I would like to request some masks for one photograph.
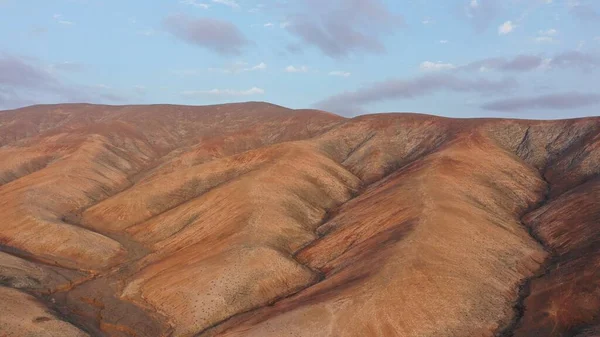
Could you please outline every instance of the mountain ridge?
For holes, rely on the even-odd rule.
[[[597,253],[574,248],[561,258],[552,247],[550,236],[537,238],[547,225],[563,232],[575,207],[585,202],[589,210],[580,214],[580,230],[594,233],[597,229],[599,190],[594,185],[600,172],[600,117],[548,121],[504,119],[456,119],[419,114],[377,114],[346,118],[317,110],[294,110],[258,102],[193,107],[166,105],[138,106],[57,105],[32,107],[0,112],[0,175],[0,216],[6,219],[0,230],[0,274],[3,288],[16,288],[25,303],[44,296],[46,305],[61,313],[38,321],[0,321],[0,329],[50,335],[55,327],[44,328],[46,322],[74,321],[73,335],[112,336],[280,336],[287,332],[302,336],[406,335],[423,336],[563,335],[563,333],[593,331],[598,308],[593,305],[580,315],[559,314],[532,320],[527,313],[551,310],[534,296],[548,287],[537,283],[563,284],[553,266],[563,259],[587,271]],[[591,289],[598,289],[600,277],[584,277],[578,296],[593,304],[600,299]],[[427,283],[408,283],[389,289],[382,280],[402,282],[402,275],[428,275]],[[567,205],[564,211],[532,216],[556,202]],[[518,294],[518,288],[533,276],[531,294]],[[461,273],[489,282],[473,283],[459,277]],[[420,293],[422,300],[405,302],[411,309],[397,306]],[[535,275],[547,260],[549,273]],[[42,263],[20,259],[29,253]],[[364,297],[364,289],[374,289],[372,297]],[[451,286],[434,280],[454,280]],[[523,304],[525,314],[512,309]],[[386,312],[401,312],[405,314],[390,317]],[[468,316],[472,325],[459,324]],[[595,235],[584,246],[593,247]],[[405,255],[413,260],[395,261]],[[579,234],[570,231],[566,239]],[[433,296],[434,289],[444,296]]]

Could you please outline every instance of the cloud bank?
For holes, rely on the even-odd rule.
[[[518,87],[518,83],[513,78],[507,78],[499,80],[489,80],[481,78],[469,79],[462,78],[453,74],[439,73],[416,77],[408,80],[394,79],[374,83],[354,91],[349,91],[331,96],[315,104],[316,107],[329,111],[344,114],[351,114],[364,113],[364,105],[371,103],[389,100],[400,99],[409,99],[434,93],[444,91],[467,93],[479,93],[486,94],[502,92],[508,92]]]
[[[289,22],[285,27],[290,33],[298,38],[307,45],[315,47],[325,54],[333,58],[345,57],[353,53],[365,52],[372,53],[381,53],[386,50],[381,40],[382,36],[391,32],[403,24],[403,20],[400,16],[390,12],[380,0],[332,0],[328,1],[314,0],[299,0],[300,6],[290,14]]]
[[[97,87],[67,85],[60,80],[56,75],[35,64],[32,60],[0,52],[0,108],[5,109],[14,108],[41,103],[45,98],[52,97],[52,100],[60,100],[60,102],[95,102],[99,103],[110,102],[123,102],[125,98]],[[70,63],[66,70],[73,70]]]
[[[526,97],[517,97],[498,100],[485,104],[481,107],[486,110],[506,112],[515,112],[538,109],[555,110],[563,110],[579,108],[594,105],[600,104],[600,94],[596,94],[573,92],[559,93],[538,96]]]
[[[167,17],[163,20],[163,25],[167,31],[175,37],[190,44],[198,46],[223,55],[238,55],[242,53],[242,50],[249,42],[237,27],[229,22],[217,19],[204,17],[198,18],[192,17],[185,14],[175,14]]]

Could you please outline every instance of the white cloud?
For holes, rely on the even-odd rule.
[[[213,3],[221,4],[232,8],[235,9],[239,9],[240,7],[240,6],[236,1],[232,0],[212,0]]]
[[[196,7],[198,8],[207,9],[211,6],[210,5],[205,3],[200,3],[196,1],[198,0],[181,0],[180,3]]]
[[[534,40],[538,43],[550,43],[555,42],[555,37],[558,33],[557,29],[552,28],[551,29],[538,31],[538,35]]]
[[[53,17],[58,24],[71,26],[76,24],[72,21],[70,21],[62,19],[64,17],[60,14],[54,14]]]
[[[439,40],[440,45],[441,44],[446,44],[450,42],[447,40]]]
[[[267,66],[264,62],[262,62],[246,70],[249,71],[264,70],[268,67]]]
[[[244,96],[257,95],[261,95],[265,93],[264,89],[256,87],[251,88],[246,90],[222,89],[202,90],[189,90],[181,92],[182,95],[188,97],[206,97],[210,96],[229,97]]]
[[[513,24],[512,21],[506,21],[506,22],[499,26],[498,31],[499,35],[505,35],[510,33],[513,32],[516,27],[517,26]]]
[[[420,69],[424,71],[436,71],[451,70],[456,68],[456,66],[450,63],[434,62],[428,61],[424,62],[420,64]]]
[[[290,26],[291,24],[290,22],[286,21],[281,23],[280,24],[280,28],[284,28],[284,29]]]
[[[272,27],[275,25],[273,23],[269,22],[267,23],[266,23],[262,26],[267,27]]]
[[[471,0],[470,2],[470,6],[471,8],[475,8],[479,7],[479,4],[477,0]]]
[[[436,22],[432,19],[430,18],[426,18],[422,20],[422,24],[426,25],[435,23]]]
[[[248,66],[248,62],[236,62],[229,66],[224,68],[208,68],[209,71],[221,72],[227,74],[235,74],[244,72],[257,71],[261,71],[267,69],[267,63],[262,62],[253,66]]]
[[[309,68],[308,67],[303,65],[304,66],[297,67],[290,65],[285,68],[285,71],[291,73],[304,73],[308,72]]]
[[[331,76],[347,77],[351,76],[351,74],[350,72],[340,71],[332,71],[328,74]]]

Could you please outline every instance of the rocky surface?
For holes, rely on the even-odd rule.
[[[103,106],[83,104],[40,106],[0,112],[0,252],[0,336],[562,336],[597,336],[600,310],[600,118],[552,121],[485,119],[452,119],[416,114],[369,115],[348,119],[316,110],[293,110],[269,104],[253,102],[201,107],[171,106]]]

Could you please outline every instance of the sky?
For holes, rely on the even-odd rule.
[[[347,116],[380,112],[416,112],[455,117],[504,117],[550,119],[600,115],[600,0],[221,0],[0,0],[0,110],[37,104],[79,102],[110,104],[172,104],[201,105],[245,101],[264,101],[292,108],[316,108]]]

